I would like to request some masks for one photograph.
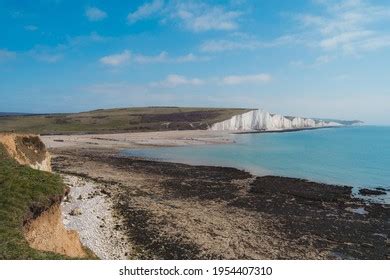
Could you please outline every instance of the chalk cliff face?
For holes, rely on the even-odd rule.
[[[333,122],[329,122],[319,121],[311,119],[298,117],[285,117],[281,115],[276,114],[272,114],[268,112],[258,109],[242,114],[234,116],[227,120],[217,123],[213,124],[210,128],[210,130],[221,131],[219,130],[240,131],[253,131],[260,130],[269,131],[286,130],[297,129],[312,128],[325,127],[340,126],[341,124]]]

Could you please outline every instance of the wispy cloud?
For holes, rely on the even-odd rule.
[[[208,57],[198,56],[191,53],[181,56],[171,57],[165,50],[157,55],[153,56],[154,55],[150,56],[139,54],[135,54],[134,57],[134,61],[141,64],[158,63],[186,63],[191,62],[204,61],[209,59]]]
[[[317,57],[315,63],[316,65],[320,65],[329,63],[335,59],[335,57],[330,55],[322,55]]]
[[[134,60],[135,62],[143,64],[154,63],[163,63],[168,61],[169,60],[168,53],[164,51],[159,54],[155,56],[150,56],[140,55],[142,54],[135,55]]]
[[[173,21],[179,21],[179,25],[183,26],[184,28],[194,32],[201,32],[213,30],[226,31],[235,30],[239,28],[239,21],[243,13],[237,10],[232,10],[225,6],[219,5],[213,5],[200,1],[180,1],[172,0],[168,1],[158,0],[154,0],[139,7],[134,11],[128,14],[127,18],[129,23],[134,23],[140,20],[144,20],[153,17],[160,17],[162,22]]]
[[[90,44],[94,44],[107,41],[110,38],[104,37],[95,32],[89,33],[91,34],[72,37],[68,37],[63,43],[53,46],[41,45],[37,45],[30,50],[22,54],[29,56],[35,59],[35,60],[47,63],[55,63],[61,61],[65,56],[73,51],[78,51],[80,47]]]
[[[38,30],[38,27],[34,25],[27,25],[23,27],[25,28],[24,29],[28,31],[32,31],[33,32]]]
[[[260,74],[248,75],[235,75],[227,76],[221,79],[221,83],[225,85],[238,85],[242,84],[259,83],[267,83],[271,81],[273,77],[269,74],[261,73]]]
[[[118,66],[130,62],[141,64],[145,64],[168,63],[187,63],[191,62],[204,61],[210,58],[203,56],[198,56],[191,53],[181,56],[170,56],[167,51],[163,51],[156,55],[148,55],[133,53],[129,50],[124,50],[123,52],[102,57],[99,60],[101,63],[112,66]]]
[[[212,6],[204,3],[194,2],[180,2],[176,5],[174,13],[172,11],[172,16],[182,21],[187,29],[197,32],[207,31],[214,30],[222,30],[229,31],[237,29],[239,25],[238,21],[242,13],[238,11],[227,10],[221,6]]]
[[[63,44],[61,45],[65,48],[67,48],[78,47],[82,45],[100,43],[108,41],[113,38],[109,37],[103,36],[99,34],[96,32],[91,32],[91,33],[87,35],[83,35],[72,37],[67,38],[67,41]]]
[[[164,87],[171,88],[185,85],[198,86],[207,84],[210,85],[215,84],[213,85],[233,86],[245,84],[264,84],[272,81],[272,75],[265,73],[258,73],[260,74],[242,75],[232,75],[221,77],[216,77],[208,79],[193,78],[189,78],[181,75],[173,74],[167,76],[163,81],[155,82],[149,84],[153,87]]]
[[[60,53],[48,53],[41,51],[32,51],[34,52],[30,52],[30,53],[36,60],[48,63],[55,63],[63,59],[64,55]]]
[[[290,62],[290,65],[294,67],[304,68],[308,69],[313,68],[317,68],[320,66],[331,63],[332,62],[337,58],[337,56],[328,54],[324,54],[317,57],[309,62],[306,62],[302,60],[295,60]]]
[[[219,52],[239,50],[256,50],[264,48],[269,48],[298,42],[298,38],[294,36],[290,35],[282,36],[270,41],[263,41],[248,35],[242,34],[234,35],[228,38],[215,40],[214,39],[203,42],[200,46],[200,50],[203,52]]]
[[[198,87],[206,85],[223,86],[227,87],[245,84],[250,84],[254,85],[259,84],[264,84],[269,82],[273,79],[270,74],[260,73],[261,74],[245,75],[235,75],[205,79],[194,77],[190,77],[179,74],[170,74],[160,81],[156,81],[143,84],[132,84],[127,82],[107,83],[100,83],[87,86],[82,89],[90,93],[110,95],[142,94],[155,92],[157,90],[173,90],[174,88],[187,87]]]
[[[318,46],[325,51],[340,51],[345,54],[356,54],[385,47],[390,47],[390,33],[381,26],[384,22],[390,21],[390,6],[381,6],[372,4],[368,1],[362,0],[345,0],[341,1],[321,0],[315,1],[324,8],[320,15],[314,14],[300,14],[295,16],[305,29],[307,36],[308,43],[314,46]]]
[[[118,66],[122,65],[126,63],[130,60],[131,56],[131,54],[129,50],[124,50],[122,53],[114,54],[102,57],[99,61],[103,64],[105,65],[114,66]]]
[[[0,62],[16,57],[16,53],[5,49],[0,49]]]
[[[149,17],[154,14],[160,12],[164,5],[164,1],[162,0],[155,0],[153,1],[145,4],[137,8],[135,11],[128,14],[127,19],[129,23],[134,23],[140,20],[142,20]]]
[[[158,82],[154,82],[150,84],[153,87],[173,88],[175,87],[187,85],[198,86],[204,84],[204,81],[198,78],[188,78],[184,76],[175,74],[172,74],[167,76],[164,80]]]
[[[107,13],[104,11],[96,7],[88,7],[87,9],[86,7],[85,14],[89,21],[99,21],[104,19],[107,17]]]

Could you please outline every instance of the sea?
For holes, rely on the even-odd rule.
[[[390,127],[380,126],[348,126],[337,128],[328,128],[278,133],[233,134],[234,144],[228,144],[151,148],[128,150],[124,153],[130,156],[142,157],[157,160],[192,164],[197,165],[212,165],[233,167],[246,170],[256,175],[274,175],[307,179],[313,181],[341,185],[352,186],[356,195],[360,188],[384,188],[390,190]],[[389,203],[389,191],[388,195],[381,198]]]

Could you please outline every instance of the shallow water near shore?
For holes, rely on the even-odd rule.
[[[334,128],[281,133],[241,134],[233,135],[235,144],[155,148],[137,149],[125,151],[125,155],[156,159],[165,161],[205,165],[215,165],[235,167],[248,170],[257,175],[275,175],[307,179],[331,184],[346,185],[361,188],[375,188],[380,187],[390,189],[390,127],[370,126],[357,126],[353,127]],[[387,196],[379,198],[389,203],[389,191]]]

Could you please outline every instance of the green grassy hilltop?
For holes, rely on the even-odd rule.
[[[141,108],[130,108],[99,110],[94,111],[70,114],[58,114],[7,116],[0,117],[0,131],[11,131],[28,133],[47,134],[111,133],[178,130],[205,129],[214,123],[225,120],[235,115],[250,111],[246,109],[196,108],[165,107],[145,107]]]

